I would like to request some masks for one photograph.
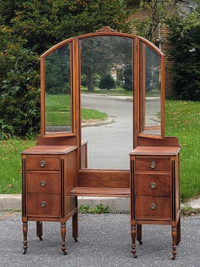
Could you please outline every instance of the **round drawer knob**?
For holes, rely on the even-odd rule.
[[[155,210],[157,205],[154,203],[153,203],[150,205],[151,209],[151,210]]]
[[[155,169],[156,168],[156,164],[153,160],[150,164],[150,168]]]
[[[46,202],[44,201],[43,200],[40,204],[41,207],[44,208],[46,207]]]
[[[156,183],[155,182],[151,182],[150,185],[151,189],[155,189],[156,187]]]
[[[41,160],[40,165],[40,167],[45,167],[46,163],[44,160]]]
[[[46,181],[42,180],[40,183],[41,186],[44,187],[46,186]]]

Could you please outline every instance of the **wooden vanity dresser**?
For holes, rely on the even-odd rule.
[[[65,236],[66,232],[66,221],[72,217],[73,231],[73,238],[77,241],[78,232],[77,211],[77,196],[117,197],[131,197],[131,203],[130,213],[131,217],[132,252],[137,258],[135,238],[142,244],[142,224],[159,224],[172,226],[172,259],[175,259],[177,245],[180,241],[180,167],[179,156],[180,148],[177,137],[165,137],[165,56],[157,47],[144,38],[130,34],[120,33],[108,27],[104,27],[95,33],[85,34],[65,40],[57,44],[44,53],[40,59],[41,81],[41,135],[37,138],[37,145],[22,152],[22,212],[24,253],[27,253],[27,243],[28,221],[36,221],[37,235],[42,241],[42,221],[61,222],[62,252],[66,254]],[[131,103],[130,116],[130,123],[125,122],[120,118],[119,132],[123,134],[121,140],[111,135],[108,140],[100,135],[96,136],[92,135],[94,142],[91,146],[91,139],[87,140],[84,135],[81,113],[84,106],[81,90],[94,84],[100,87],[100,80],[104,79],[107,74],[111,80],[115,79],[118,85],[133,92],[132,97],[123,103],[125,108],[126,103]],[[101,153],[106,167],[110,166],[109,159],[116,164],[114,168],[103,168],[99,162],[100,157],[96,148],[104,149]],[[107,147],[109,153],[105,156],[105,146],[96,145],[97,140]],[[90,158],[96,159],[96,166],[90,167]],[[111,133],[109,126],[102,129],[107,135]],[[110,153],[110,146],[120,153]],[[125,159],[126,167],[121,167],[122,158]],[[125,111],[118,109],[118,118]],[[92,157],[90,153],[95,146],[95,150]],[[131,124],[130,133],[125,133]],[[115,123],[115,115],[113,117],[112,123]],[[116,142],[111,146],[110,140]],[[129,166],[129,154],[130,156],[130,169]],[[110,101],[109,106],[114,102]],[[90,80],[95,77],[95,81]],[[81,88],[84,83],[85,88]]]

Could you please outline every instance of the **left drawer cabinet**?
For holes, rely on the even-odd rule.
[[[55,152],[55,147],[48,146],[46,147],[37,146],[22,152],[22,217],[23,225],[24,247],[24,255],[27,250],[27,228],[28,221],[36,221],[37,235],[42,241],[42,221],[59,221],[61,224],[62,248],[63,253],[66,254],[65,238],[66,230],[66,222],[71,216],[73,219],[73,236],[76,241],[77,239],[77,197],[70,197],[69,193],[71,189],[69,186],[75,186],[76,176],[76,150],[68,147],[62,147]],[[68,162],[74,165],[73,172],[70,164],[68,167]]]

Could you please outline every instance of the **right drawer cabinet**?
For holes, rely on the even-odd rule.
[[[172,148],[170,152],[169,148],[166,153],[165,148],[152,147],[152,154],[149,148],[145,152],[145,148],[137,148],[130,153],[131,175],[131,223],[132,245],[132,252],[136,258],[136,249],[135,240],[136,236],[140,244],[142,243],[142,224],[153,224],[172,225],[172,257],[174,260],[176,253],[176,248],[180,240],[180,188],[179,165],[179,152],[180,148]]]

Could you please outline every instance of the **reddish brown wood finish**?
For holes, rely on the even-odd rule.
[[[128,188],[116,188],[98,187],[76,187],[72,190],[71,191],[71,196],[93,196],[110,197],[130,197],[130,189]]]
[[[171,225],[172,229],[172,242],[173,246],[172,253],[172,259],[175,259],[177,242],[178,244],[181,238],[180,221],[180,184],[179,161],[180,146],[173,146],[176,140],[172,138],[171,146],[147,146],[138,147],[130,153],[131,165],[131,219],[132,251],[135,257],[137,257],[135,240],[136,236],[135,230],[137,225],[148,224],[154,224]],[[139,226],[138,240],[141,241],[141,226]],[[170,139],[167,140],[168,145]]]
[[[137,156],[135,164],[136,172],[148,172],[153,171],[151,172],[162,171],[170,171],[170,159],[168,158],[162,159],[154,157],[148,158],[150,157],[142,158],[138,158]]]
[[[22,199],[23,203],[22,220],[24,224],[23,228],[24,242],[24,254],[27,250],[27,224],[29,220],[33,221],[37,221],[36,227],[37,229],[36,234],[42,241],[42,221],[59,221],[61,224],[62,250],[65,255],[66,253],[65,241],[66,227],[66,221],[73,216],[73,234],[77,240],[78,235],[77,220],[77,200],[76,196],[70,196],[70,191],[76,186],[77,176],[77,149],[73,146],[40,146],[38,145],[22,152]]]
[[[87,169],[83,170],[80,170],[78,173],[77,187],[99,187],[118,188],[130,188],[130,173],[129,171],[109,170],[100,170]]]
[[[141,196],[136,196],[136,211],[135,209],[136,214],[136,218],[140,218],[141,219],[145,218],[151,220],[152,217],[160,217],[164,218],[169,219],[171,214],[170,201],[170,197],[161,197]],[[155,209],[152,209],[151,205],[152,205],[155,204]]]
[[[49,194],[39,193],[41,194],[33,193],[28,193],[27,198],[27,212],[28,216],[36,216],[47,217],[45,216],[52,217],[59,217],[60,213],[60,194]],[[42,205],[44,202],[44,207],[42,207]]]
[[[60,161],[59,157],[51,157],[44,155],[46,156],[42,155],[44,156],[27,156],[26,163],[26,169],[28,170],[45,171],[49,170],[48,171],[52,170],[56,171],[60,170]]]
[[[170,175],[158,175],[154,174],[154,175],[141,174],[139,175],[135,175],[135,183],[136,191],[139,196],[170,196]]]
[[[27,182],[27,193],[60,193],[60,185],[61,187],[60,178],[60,172],[41,172],[29,171],[26,176]]]
[[[73,236],[76,242],[78,235],[77,196],[94,196],[129,197],[131,188],[131,220],[132,252],[136,257],[136,250],[135,237],[142,244],[142,224],[159,224],[172,226],[173,258],[176,254],[176,244],[181,241],[180,220],[180,163],[178,138],[172,137],[165,138],[165,113],[164,109],[165,95],[164,81],[165,77],[164,54],[154,45],[142,37],[115,32],[107,27],[95,33],[83,35],[65,40],[46,51],[41,57],[41,136],[38,137],[36,146],[22,152],[22,215],[24,243],[23,241],[24,254],[27,250],[27,241],[28,221],[36,221],[37,235],[42,240],[42,221],[56,221],[61,223],[62,252],[66,254],[65,236],[66,232],[66,221],[72,217],[73,225]],[[80,40],[99,36],[113,36],[133,39],[133,79],[134,83],[133,90],[133,142],[135,150],[130,153],[131,161],[131,171],[97,169],[93,170],[87,169],[87,142],[81,142],[81,121],[80,110],[81,106],[80,89],[81,61]],[[63,133],[45,133],[45,59],[50,53],[70,42],[70,57],[71,111],[72,131]],[[161,136],[152,135],[144,133],[145,123],[145,52],[147,45],[161,57]],[[156,168],[149,167],[153,160]],[[152,210],[150,204],[156,204],[156,208]],[[156,187],[152,188],[150,183],[155,183]]]

